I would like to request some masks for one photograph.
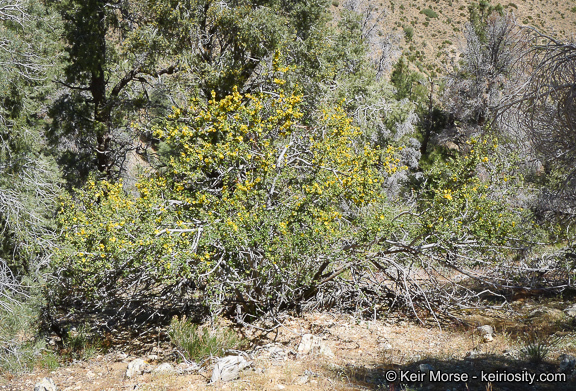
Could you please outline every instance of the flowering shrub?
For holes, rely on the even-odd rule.
[[[382,188],[386,176],[398,170],[395,148],[380,149],[361,142],[358,131],[340,107],[323,111],[317,125],[301,124],[300,95],[285,94],[280,88],[275,97],[233,94],[221,100],[212,99],[206,105],[194,100],[188,109],[176,109],[155,134],[167,147],[163,166],[155,173],[141,179],[137,185],[138,197],[123,192],[121,183],[91,182],[73,198],[63,200],[59,218],[65,244],[54,262],[62,271],[65,297],[80,295],[83,299],[98,302],[115,299],[136,300],[144,294],[151,298],[193,285],[213,312],[234,307],[238,313],[257,316],[274,309],[285,308],[309,297],[323,280],[333,278],[348,267],[355,258],[346,251],[348,243],[361,244],[371,240],[371,233],[387,222],[380,206],[384,199]]]
[[[521,179],[514,176],[512,168],[502,166],[503,160],[498,158],[498,140],[479,139],[468,140],[469,150],[462,156],[444,163],[437,163],[428,174],[429,180],[428,192],[420,205],[427,210],[422,219],[426,234],[432,233],[446,243],[459,243],[472,242],[488,244],[504,244],[512,236],[518,237],[518,225],[521,217],[520,208],[516,207],[510,202],[514,196],[509,183]]]

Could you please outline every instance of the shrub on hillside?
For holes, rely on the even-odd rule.
[[[420,11],[421,14],[423,14],[429,18],[438,18],[438,14],[434,11],[431,9],[427,8]]]
[[[403,32],[404,30],[406,40],[409,42],[412,40],[414,34],[414,30],[413,28],[409,26],[405,26],[404,28],[403,26]]]

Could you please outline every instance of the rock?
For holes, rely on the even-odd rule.
[[[118,352],[115,357],[115,361],[120,362],[125,360],[129,357],[128,356],[126,353]]]
[[[286,386],[279,384],[276,386],[276,389],[280,389],[281,390],[286,388]]]
[[[423,363],[425,364],[420,364],[419,367],[420,372],[424,372],[423,373],[434,371],[434,368],[429,364]]]
[[[484,342],[489,342],[493,341],[493,336],[494,331],[491,325],[484,325],[476,328],[476,330],[482,337]]]
[[[559,371],[565,373],[570,373],[575,369],[576,365],[576,357],[566,354],[564,354],[560,356],[560,358]]]
[[[147,356],[147,359],[151,361],[155,361],[159,359],[158,355],[154,354],[151,354]]]
[[[191,363],[180,363],[177,368],[178,373],[185,374],[190,374],[195,372],[199,370],[201,366],[193,362]]]
[[[325,357],[334,358],[335,356],[331,349],[323,342],[322,343],[321,341],[319,354],[325,356]]]
[[[164,363],[159,365],[152,371],[152,373],[157,374],[172,374],[176,373],[176,371],[174,367],[170,364],[168,363]]]
[[[465,356],[466,358],[473,359],[479,356],[478,352],[476,350],[472,350],[472,351],[467,352]]]
[[[140,375],[147,369],[147,365],[145,361],[141,359],[136,359],[129,363],[127,368],[126,375],[127,378],[131,378],[136,375]]]
[[[306,334],[302,336],[302,340],[298,347],[298,356],[303,356],[309,354],[315,355],[320,354],[329,357],[334,357],[334,355],[330,348],[324,343],[321,338],[314,336],[310,334]]]
[[[302,336],[302,340],[298,346],[298,354],[301,355],[305,355],[309,353],[318,345],[319,348],[319,339],[310,334],[306,334]]]
[[[34,386],[34,391],[58,391],[57,387],[51,378],[44,378]]]
[[[488,334],[492,335],[494,332],[493,327],[489,325],[484,325],[476,328],[477,332],[482,336]]]
[[[213,371],[211,379],[212,383],[220,381],[226,382],[238,378],[240,371],[251,365],[244,357],[240,356],[227,356],[227,357],[220,359],[216,364]]]
[[[573,304],[573,305],[564,309],[564,312],[567,316],[574,317],[572,318],[576,317],[576,304]]]
[[[302,385],[306,384],[309,380],[309,377],[306,375],[302,375],[304,376],[300,376],[295,380],[294,384],[298,385]]]
[[[455,151],[459,151],[459,146],[453,142],[449,141],[447,141],[444,145],[447,149]]]
[[[565,312],[554,308],[541,307],[535,309],[529,313],[528,318],[531,319],[532,323],[541,324],[547,324],[551,322],[558,322],[563,320],[566,316]]]
[[[283,361],[287,359],[287,353],[282,348],[273,345],[269,347],[266,353],[266,356],[270,359],[274,360]]]

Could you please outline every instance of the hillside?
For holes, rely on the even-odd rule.
[[[351,1],[333,0],[332,5],[336,10],[354,3],[364,9],[372,8],[373,13],[381,16],[381,27],[384,33],[398,33],[404,36],[400,41],[402,50],[420,70],[434,71],[440,74],[445,73],[451,58],[455,58],[465,43],[463,32],[469,17],[468,6],[474,2],[462,0],[431,0],[417,1],[411,0],[381,1],[377,0]],[[551,36],[563,39],[574,38],[576,31],[576,0],[518,0],[514,3],[506,0],[502,2],[492,1],[492,5],[502,4],[504,12],[510,12],[514,14],[519,24],[533,27]]]

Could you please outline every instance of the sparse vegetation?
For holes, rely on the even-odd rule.
[[[211,357],[217,357],[225,355],[229,351],[243,349],[247,347],[247,342],[242,339],[234,331],[224,328],[211,329],[209,326],[201,327],[197,324],[193,324],[184,316],[180,318],[174,317],[171,322],[168,333],[172,343],[183,356],[186,360],[199,361]]]

